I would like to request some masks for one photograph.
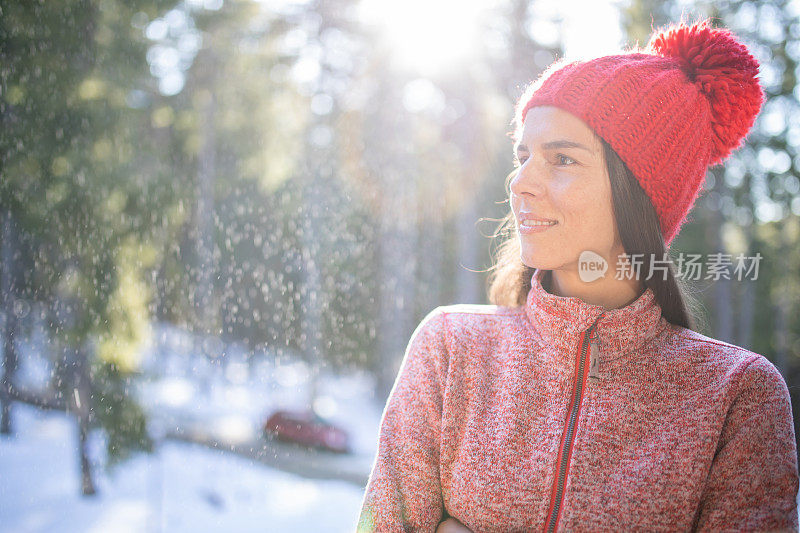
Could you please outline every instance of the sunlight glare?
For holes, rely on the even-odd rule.
[[[620,24],[620,10],[624,3],[620,0],[549,0],[562,15],[564,22],[563,31],[564,56],[569,59],[578,60],[618,53],[624,44],[623,36]]]
[[[374,25],[379,30],[397,59],[404,67],[416,69],[428,75],[469,57],[476,52],[476,46],[479,38],[478,27],[481,13],[494,3],[475,0],[362,0],[360,7],[360,15],[365,24]]]

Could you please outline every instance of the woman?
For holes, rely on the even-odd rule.
[[[758,63],[729,31],[702,23],[679,23],[654,34],[646,48],[580,62],[556,62],[521,97],[516,111],[515,152],[519,167],[509,176],[510,221],[517,229],[501,249],[490,287],[491,305],[438,306],[419,324],[411,339],[382,418],[377,456],[367,485],[358,526],[358,531],[576,531],[797,530],[798,466],[789,392],[782,375],[764,356],[699,334],[671,266],[664,268],[664,254],[695,201],[708,166],[720,163],[744,140],[763,104],[763,92],[757,80]],[[618,268],[637,253],[645,260],[632,268]]]

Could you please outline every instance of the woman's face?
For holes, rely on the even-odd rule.
[[[510,183],[510,201],[521,243],[521,259],[526,266],[548,270],[560,269],[577,272],[579,255],[584,251],[589,250],[604,257],[611,271],[615,267],[618,255],[622,249],[614,218],[610,182],[603,154],[601,141],[583,121],[570,113],[559,108],[548,106],[538,106],[529,110],[525,118],[523,131],[514,151],[520,167]],[[526,228],[523,223],[528,216],[555,222],[553,225]]]

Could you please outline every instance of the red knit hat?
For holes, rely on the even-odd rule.
[[[707,20],[688,25],[682,23],[669,25],[653,34],[645,49],[636,48],[613,55],[582,61],[567,62],[562,58],[551,65],[527,89],[518,102],[515,119],[519,138],[526,113],[531,107],[549,105],[561,108],[579,117],[612,147],[632,172],[652,202],[659,217],[662,233],[667,244],[675,237],[699,194],[708,166],[721,163],[743,142],[763,104],[764,93],[756,77],[760,68],[757,61],[728,29],[711,27]]]

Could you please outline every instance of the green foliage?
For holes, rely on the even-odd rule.
[[[146,414],[134,399],[130,389],[137,375],[120,371],[116,364],[103,361],[96,361],[92,371],[93,393],[92,411],[96,420],[105,432],[107,448],[107,461],[106,465],[110,468],[120,463],[138,451],[153,452],[153,442],[147,431]]]
[[[0,204],[10,209],[33,249],[35,275],[21,291],[58,309],[53,328],[61,342],[50,343],[55,353],[71,353],[100,360],[76,361],[78,365],[89,364],[98,369],[92,387],[101,423],[109,435],[109,456],[115,461],[133,447],[150,448],[143,436],[144,414],[127,391],[127,375],[136,368],[136,353],[146,337],[147,297],[142,285],[146,270],[155,263],[158,240],[170,234],[170,207],[181,190],[165,166],[151,164],[166,148],[152,132],[150,110],[128,106],[131,91],[154,92],[146,57],[148,43],[142,31],[133,24],[135,17],[154,15],[174,2],[137,2],[72,0],[61,2],[16,2],[3,4],[0,31],[3,40],[0,91],[2,179],[0,183]],[[66,368],[57,386],[68,395],[76,375]],[[100,347],[96,354],[82,348],[93,345]]]

